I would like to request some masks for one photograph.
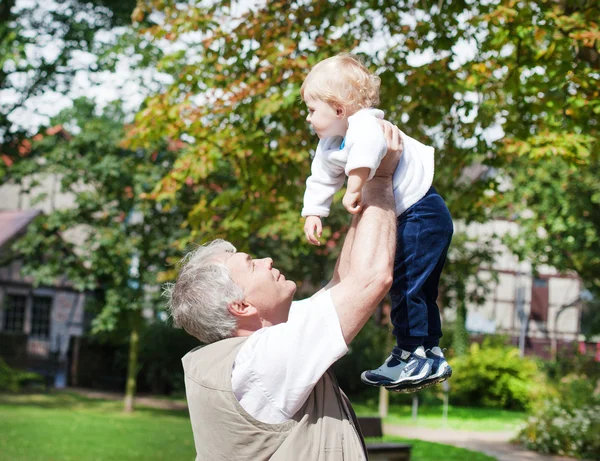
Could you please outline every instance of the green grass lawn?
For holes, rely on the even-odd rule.
[[[391,424],[406,425],[431,428],[446,428],[469,431],[515,431],[526,419],[525,413],[494,409],[467,407],[457,407],[449,406],[447,422],[444,422],[442,416],[443,410],[441,405],[424,405],[419,407],[417,420],[413,422],[411,405],[390,405],[389,415],[384,422]],[[378,416],[377,409],[371,405],[353,403],[353,407],[359,416]]]
[[[171,411],[146,408],[139,408],[131,415],[122,413],[122,402],[90,399],[71,393],[19,395],[0,395],[0,461],[95,461],[164,460],[173,461],[194,459],[195,453],[189,419],[186,411]],[[386,441],[401,441],[413,444],[413,461],[456,460],[489,461],[493,458],[466,450],[433,443],[386,437]]]
[[[397,437],[388,436],[384,436],[383,439],[374,439],[368,438],[366,443],[378,441],[403,443],[407,443],[412,446],[411,455],[411,461],[496,461],[496,458],[491,457],[482,453],[476,452],[469,450],[446,445],[411,439],[405,439]]]
[[[122,412],[122,401],[91,400],[77,395],[61,394],[18,396],[0,396],[0,461],[25,461],[83,461],[176,460],[192,460],[196,456],[187,411],[169,411],[141,408],[129,416]]]

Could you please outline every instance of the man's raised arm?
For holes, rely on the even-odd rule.
[[[334,276],[329,286],[346,344],[349,344],[370,317],[381,300],[391,287],[393,266],[396,242],[396,217],[392,186],[392,175],[399,158],[399,145],[397,129],[394,133],[394,141],[388,141],[391,150],[382,163],[375,177],[366,184],[363,190],[363,211],[361,215],[354,217],[335,268]]]

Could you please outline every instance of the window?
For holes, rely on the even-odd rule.
[[[23,333],[24,331],[25,312],[26,304],[26,296],[12,295],[6,295],[5,298],[4,321],[4,330],[10,332]]]
[[[50,335],[50,317],[52,301],[51,297],[34,296],[33,298],[32,311],[31,336],[40,339],[48,339]]]
[[[532,292],[530,318],[533,320],[547,322],[548,318],[549,296],[548,279],[534,278],[532,286]]]

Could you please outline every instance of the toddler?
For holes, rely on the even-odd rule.
[[[382,366],[376,369],[363,372],[361,378],[364,383],[404,393],[413,392],[445,380],[452,375],[452,371],[438,345],[442,335],[440,314],[437,303],[439,281],[453,233],[452,219],[444,201],[432,186],[434,170],[434,149],[402,133],[403,153],[393,177],[393,184],[397,217],[397,245],[391,294],[392,303],[391,318],[397,344]],[[347,187],[342,203],[351,214],[360,213],[362,204],[362,189],[365,183],[373,177],[387,149],[382,129],[377,120],[384,118],[384,112],[378,110],[380,79],[374,75],[353,55],[342,54],[319,62],[311,71],[301,87],[301,95],[309,111],[307,120],[320,139],[311,167],[311,175],[307,180],[302,216],[306,218],[304,230],[309,242],[318,246],[322,231],[321,218],[328,216],[334,193],[342,187],[348,176]]]

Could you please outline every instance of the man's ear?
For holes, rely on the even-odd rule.
[[[245,317],[253,315],[256,313],[256,308],[252,305],[243,300],[239,301],[233,301],[228,305],[228,309],[231,314],[238,317]]]

